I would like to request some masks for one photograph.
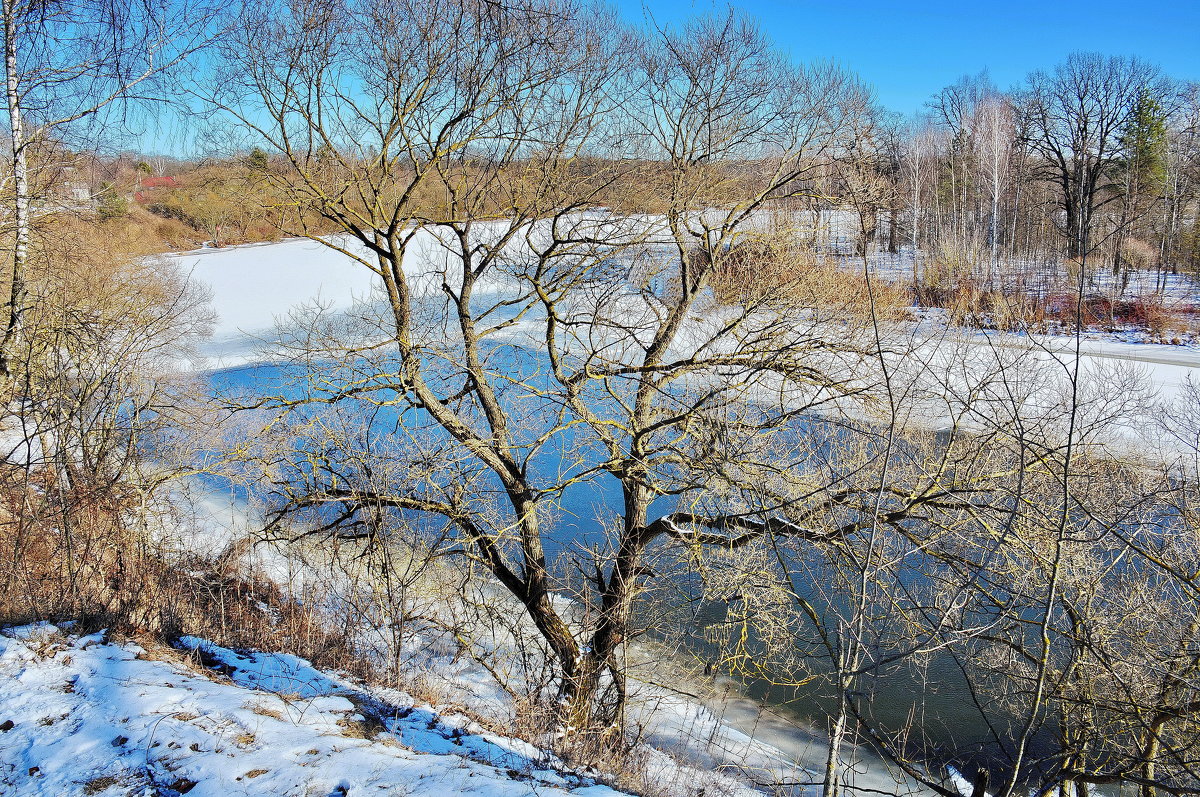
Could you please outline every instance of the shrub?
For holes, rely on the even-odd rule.
[[[101,194],[97,205],[97,215],[100,220],[105,221],[121,218],[127,215],[129,210],[128,200],[123,196],[110,191]]]
[[[771,304],[786,310],[839,308],[866,312],[871,309],[883,317],[897,317],[901,308],[909,305],[908,291],[882,278],[869,285],[862,272],[842,268],[835,262],[824,259],[801,245],[765,237],[747,240],[714,255],[698,248],[690,254],[691,262],[713,266],[710,281],[716,299],[723,304]]]
[[[1159,250],[1144,241],[1133,238],[1124,238],[1118,246],[1118,255],[1121,261],[1134,270],[1144,270],[1152,268],[1159,262]]]

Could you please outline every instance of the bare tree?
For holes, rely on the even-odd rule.
[[[1063,215],[1061,230],[1067,241],[1068,257],[1077,258],[1096,245],[1093,236],[1097,212],[1111,203],[1120,201],[1121,192],[1110,190],[1115,179],[1114,168],[1122,154],[1120,139],[1141,92],[1154,99],[1165,98],[1170,86],[1156,68],[1136,59],[1104,56],[1093,53],[1075,53],[1051,72],[1033,72],[1018,103],[1030,146],[1041,158],[1039,166],[1058,188],[1057,206]]]
[[[1007,98],[996,94],[991,94],[975,108],[976,145],[979,151],[979,161],[984,185],[989,201],[987,242],[990,250],[992,269],[996,268],[1002,228],[1000,215],[1001,203],[1010,179],[1010,173],[1016,136],[1012,104]]]
[[[3,35],[7,132],[10,144],[4,179],[8,187],[13,242],[5,273],[5,297],[0,325],[0,376],[12,378],[11,358],[25,317],[32,218],[47,187],[36,175],[37,153],[79,134],[89,122],[112,110],[104,119],[111,124],[119,121],[121,112],[129,113],[131,101],[161,96],[151,86],[205,43],[212,11],[191,3],[160,4],[154,0],[130,3],[95,0],[65,4],[4,0],[0,12]]]
[[[795,227],[771,231],[764,210],[798,192],[851,147],[865,95],[849,75],[828,67],[793,67],[782,60],[754,27],[736,15],[653,34],[624,62],[581,6],[507,7],[458,1],[434,10],[407,4],[336,7],[319,4],[265,10],[229,48],[231,93],[218,97],[285,157],[291,168],[281,186],[350,236],[320,239],[380,275],[383,312],[341,328],[334,321],[295,341],[302,399],[279,396],[276,426],[302,432],[291,456],[268,455],[278,487],[276,521],[308,519],[310,533],[367,536],[421,517],[448,553],[479,563],[521,602],[551,651],[558,669],[557,720],[565,730],[615,734],[628,693],[622,661],[634,601],[649,575],[646,557],[667,540],[727,551],[779,535],[801,539],[856,534],[875,516],[876,491],[822,487],[801,499],[785,485],[790,464],[762,445],[805,412],[868,388],[845,374],[877,348],[855,338],[870,317],[821,288],[825,278],[773,253],[787,252]],[[620,493],[620,510],[581,567],[587,578],[579,617],[556,604],[553,513],[568,489],[584,483],[609,484]],[[622,219],[586,211],[598,194],[632,168],[644,176],[646,203],[666,209],[661,217]],[[307,409],[360,416],[362,455],[325,444]],[[744,292],[738,302],[715,303],[712,285],[782,262],[779,284]],[[944,493],[929,485],[887,507],[885,522],[895,522]],[[574,168],[589,153],[632,155],[599,170]],[[811,525],[832,504],[847,514],[832,532]],[[608,109],[625,107],[628,123],[614,130]],[[664,516],[652,508],[664,498],[674,508]]]
[[[1195,222],[1190,236],[1183,232],[1185,226],[1183,209],[1190,202],[1194,201],[1200,185],[1200,85],[1193,83],[1188,86],[1183,103],[1168,134],[1165,149],[1165,183],[1164,200],[1166,217],[1163,224],[1162,262],[1165,270],[1169,266],[1173,271],[1180,266],[1195,265],[1200,259],[1194,245],[1200,239],[1195,234]],[[1191,241],[1193,251],[1189,251],[1185,241]]]
[[[402,3],[341,6],[318,4],[260,10],[226,53],[236,76],[217,100],[257,130],[291,167],[280,187],[348,234],[360,250],[338,238],[320,240],[352,256],[380,277],[388,310],[373,334],[382,335],[395,367],[379,362],[378,382],[366,394],[346,385],[343,401],[394,391],[428,415],[430,440],[411,439],[418,450],[448,434],[458,453],[440,467],[479,488],[459,494],[451,485],[403,480],[369,487],[345,472],[354,462],[333,458],[303,477],[281,512],[340,502],[349,529],[363,511],[409,512],[444,518],[461,536],[455,551],[479,561],[524,605],[560,663],[563,696],[576,712],[581,647],[554,605],[541,528],[544,505],[562,486],[539,487],[528,463],[546,442],[513,420],[507,401],[513,375],[493,370],[490,343],[537,302],[538,284],[519,288],[516,296],[493,304],[477,293],[488,279],[509,275],[511,248],[521,246],[532,222],[549,213],[554,229],[611,177],[594,174],[581,196],[564,193],[573,180],[568,167],[598,129],[610,82],[623,60],[600,31],[606,18],[577,6],[538,3],[520,7],[457,1],[438,5]],[[421,286],[429,284],[445,298],[445,315],[431,318]],[[496,510],[478,503],[494,487],[508,510]],[[373,349],[349,349],[350,357],[367,356]],[[569,246],[556,240],[551,251]]]

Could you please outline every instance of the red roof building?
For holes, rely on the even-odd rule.
[[[145,204],[157,192],[153,189],[168,189],[176,187],[178,183],[177,179],[172,176],[147,176],[140,180],[137,187],[134,192],[133,197],[134,201],[140,204]]]

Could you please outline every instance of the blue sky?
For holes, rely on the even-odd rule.
[[[873,85],[883,106],[906,114],[919,110],[929,97],[964,74],[975,74],[986,68],[996,84],[1003,89],[1020,82],[1030,70],[1052,67],[1072,51],[1094,51],[1114,55],[1132,55],[1158,65],[1172,77],[1200,81],[1200,0],[1055,1],[1005,0],[989,2],[900,2],[819,0],[746,0],[732,5],[749,13],[795,60],[834,59]],[[612,0],[625,18],[637,22],[647,8],[659,23],[669,23],[714,10],[722,13],[730,4],[708,0]]]

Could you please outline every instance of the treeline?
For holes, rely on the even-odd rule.
[[[1156,290],[1165,288],[1167,275],[1194,273],[1200,262],[1200,85],[1169,79],[1145,61],[1077,52],[1052,69],[1032,72],[1022,85],[1002,91],[983,74],[962,78],[929,100],[926,113],[907,120],[860,97],[850,151],[825,154],[825,166],[783,186],[771,186],[769,161],[757,161],[750,152],[706,164],[722,177],[719,187],[695,201],[718,207],[727,195],[769,187],[795,211],[813,214],[811,242],[815,250],[918,254],[921,281],[936,294],[967,286],[1048,292],[1063,286],[1074,262],[1087,255],[1095,267],[1109,268],[1122,290],[1136,271],[1154,271]],[[297,153],[257,148],[233,156],[192,160],[128,155],[105,161],[89,155],[88,179],[102,217],[124,216],[140,207],[163,219],[181,222],[187,229],[159,223],[154,233],[171,247],[206,241],[220,245],[266,240],[318,224],[313,217],[300,220],[277,183]],[[581,152],[559,177],[579,185],[592,184],[588,201],[622,214],[664,212],[669,206],[670,165],[635,152]],[[458,180],[473,180],[494,167],[518,194],[527,178],[519,157],[492,164],[488,153],[466,150],[457,158]],[[374,155],[330,141],[298,154],[329,178]],[[417,198],[432,220],[448,213],[454,190],[426,179]],[[850,230],[830,231],[829,213],[850,210],[859,217]],[[496,191],[492,213],[505,213],[505,192]]]

